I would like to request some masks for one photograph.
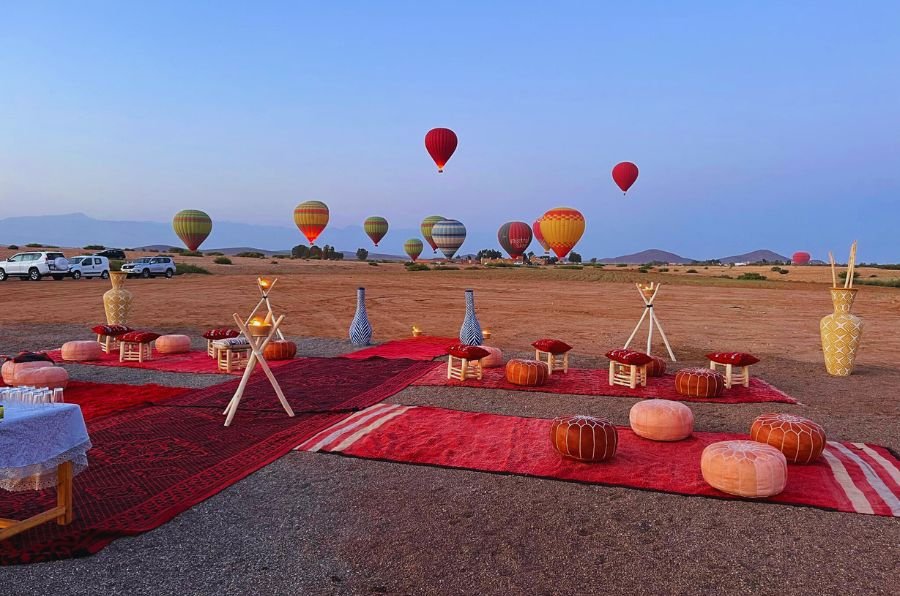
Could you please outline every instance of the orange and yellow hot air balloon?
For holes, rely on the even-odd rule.
[[[559,259],[563,259],[574,247],[583,235],[585,228],[585,220],[582,214],[575,209],[566,207],[557,207],[546,212],[540,220],[540,228],[543,238]]]
[[[312,246],[318,237],[327,225],[329,220],[329,210],[326,204],[320,201],[307,201],[296,205],[293,216],[295,224],[307,239]]]
[[[201,245],[209,235],[212,229],[212,221],[208,214],[202,211],[190,209],[179,211],[173,218],[173,228],[176,234],[190,251],[197,251]]]

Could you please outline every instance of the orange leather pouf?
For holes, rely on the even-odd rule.
[[[725,379],[721,374],[706,368],[688,368],[677,371],[675,379],[675,387],[677,392],[681,395],[693,397],[717,397],[721,395],[725,388]]]
[[[61,359],[68,361],[86,361],[99,360],[102,356],[102,349],[100,344],[96,341],[70,341],[62,345],[61,350]]]
[[[285,340],[273,340],[265,347],[263,354],[266,360],[272,360],[272,361],[293,359],[295,357],[297,350],[296,344],[293,342]]]
[[[505,372],[506,380],[512,384],[524,386],[540,386],[545,384],[549,375],[549,371],[548,366],[544,363],[532,360],[517,359],[513,359],[506,363]]]
[[[629,415],[630,426],[637,436],[656,441],[677,441],[687,438],[692,434],[694,417],[690,408],[681,402],[661,399],[651,399],[638,402],[631,409]]]
[[[616,452],[618,439],[616,427],[607,419],[579,415],[575,416],[556,418],[552,423],[550,431],[551,440],[555,449],[563,455],[579,460],[593,462],[602,461],[613,456]]]
[[[759,498],[777,495],[784,489],[787,481],[787,462],[785,457],[778,449],[755,441],[737,440],[714,443],[705,448],[701,457],[701,470],[704,480],[713,487],[728,494],[752,498]]]
[[[191,347],[191,341],[189,336],[173,334],[174,335],[162,335],[155,340],[155,346],[158,353],[163,354],[173,354],[189,352]]]
[[[659,357],[650,355],[651,361],[646,366],[646,373],[648,377],[659,377],[665,374],[667,365],[665,360]]]
[[[767,444],[781,451],[789,463],[804,464],[811,463],[821,456],[826,444],[826,435],[824,429],[813,421],[797,416],[789,414],[763,414],[755,419],[751,427],[750,434],[752,440]]]
[[[24,369],[16,374],[16,385],[23,385],[41,388],[48,388],[53,389],[66,387],[70,376],[64,368],[56,366],[46,366],[44,367]]]

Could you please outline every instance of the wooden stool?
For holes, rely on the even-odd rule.
[[[216,355],[218,366],[218,370],[230,373],[234,371],[246,369],[252,349],[250,345],[245,344],[243,345],[235,345],[224,347],[216,347]]]
[[[456,357],[452,355],[448,355],[448,365],[447,378],[463,381],[469,378],[474,378],[481,381],[483,374],[483,368],[481,360],[469,360],[464,358]],[[455,361],[458,361],[458,365],[454,366]]]
[[[609,377],[609,386],[618,385],[624,386],[635,389],[639,383],[643,388],[647,383],[647,365],[640,366],[629,364],[625,364],[610,360]]]
[[[119,342],[116,336],[101,335],[97,334],[97,341],[100,345],[102,352],[109,354],[119,351]]]
[[[549,352],[536,349],[535,352],[535,360],[546,363],[550,374],[552,375],[554,371],[562,371],[567,374],[568,366],[568,351],[561,354],[556,354]]]
[[[217,358],[217,350],[213,344],[216,340],[211,339],[207,339],[207,353],[209,357],[213,358]]]
[[[119,346],[120,362],[133,361],[142,362],[152,359],[152,342],[136,342],[120,341]]]
[[[745,366],[738,366],[730,364],[723,364],[710,360],[710,369],[716,371],[718,366],[723,367],[725,379],[725,388],[730,389],[735,382],[745,387],[749,387],[750,376],[749,369],[749,365]]]

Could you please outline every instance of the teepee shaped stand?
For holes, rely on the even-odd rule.
[[[623,347],[627,349],[646,319],[648,319],[647,354],[651,354],[651,349],[653,330],[654,324],[659,331],[672,362],[676,362],[676,358],[656,315],[653,305],[662,283],[651,283],[645,287],[640,284],[635,284],[645,305],[644,311],[633,331]]]
[[[261,298],[247,319],[247,321],[252,320],[264,305],[267,311],[266,317],[270,319],[274,317],[274,313],[268,296],[279,279],[270,280],[263,278],[258,278],[256,283],[261,294]],[[279,340],[286,340],[280,328],[277,333]]]

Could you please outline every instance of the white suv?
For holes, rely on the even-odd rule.
[[[64,255],[59,252],[26,252],[14,255],[4,261],[0,261],[0,281],[4,281],[9,277],[17,277],[34,281],[38,281],[44,276],[50,275],[57,280],[62,280],[67,276],[69,264]]]
[[[176,271],[176,265],[171,257],[144,257],[136,259],[132,262],[122,265],[121,271],[126,273],[129,277],[134,276],[139,276],[146,279],[158,275],[165,275],[166,278],[172,278]]]
[[[69,259],[69,264],[68,275],[74,279],[97,277],[104,279],[108,279],[109,275],[109,262],[106,257],[94,256],[77,256]]]

